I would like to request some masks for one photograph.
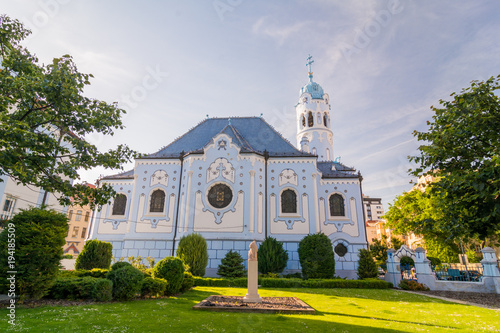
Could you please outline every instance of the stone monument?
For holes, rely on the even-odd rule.
[[[258,303],[262,302],[262,298],[258,295],[258,262],[257,255],[258,249],[255,240],[249,245],[250,249],[248,253],[248,291],[247,295],[242,299],[246,302],[251,302]]]

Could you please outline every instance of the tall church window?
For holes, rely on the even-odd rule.
[[[343,197],[339,194],[334,194],[329,197],[330,214],[332,216],[345,216],[345,212],[344,201]]]
[[[306,122],[305,117],[303,114],[301,118],[302,124],[302,128],[304,128],[306,126]]]
[[[297,213],[297,195],[294,190],[289,189],[282,191],[281,198],[281,212],[284,213]]]
[[[118,194],[115,198],[115,200],[113,206],[112,214],[115,215],[125,215],[125,211],[127,199],[126,195],[122,194]]]
[[[323,119],[325,128],[326,127],[328,127],[327,116],[327,114],[325,112]]]
[[[150,207],[150,212],[162,212],[164,211],[165,199],[165,192],[159,189],[153,192],[151,196]]]
[[[309,112],[308,117],[308,127],[312,127],[314,125],[314,121],[312,112]]]

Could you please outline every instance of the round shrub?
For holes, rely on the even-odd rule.
[[[129,300],[134,298],[136,294],[140,291],[142,281],[144,276],[140,270],[131,266],[127,266],[118,269],[110,271],[107,276],[107,279],[111,280],[113,284],[113,298],[117,300]]]
[[[366,249],[360,249],[359,254],[358,267],[357,274],[360,279],[375,278],[378,276],[377,266],[374,260],[370,251]]]
[[[115,270],[128,266],[133,266],[128,262],[120,261],[115,263],[111,266],[111,270]]]
[[[152,296],[156,297],[164,295],[165,290],[167,289],[168,283],[165,279],[158,278],[147,277],[143,279],[141,289],[141,296],[146,297],[144,296],[152,297]]]
[[[202,235],[194,233],[189,235],[184,236],[180,239],[179,244],[177,251],[177,255],[185,264],[189,266],[189,271],[195,276],[199,276],[201,277],[205,275],[205,270],[208,263],[208,256],[207,245],[206,241]]]
[[[92,297],[95,301],[102,302],[108,302],[112,300],[113,283],[111,280],[104,278],[100,278],[102,279],[99,279],[95,282]]]
[[[168,281],[168,285],[166,291],[166,295],[172,295],[179,292],[181,289],[184,278],[184,265],[182,260],[176,257],[166,257],[158,262],[155,266],[153,270],[153,278],[160,278],[164,279]]]
[[[88,270],[95,268],[109,269],[110,267],[112,256],[112,247],[111,243],[106,242],[97,240],[90,240],[85,243],[82,252],[78,256],[75,263],[75,269],[79,270],[83,269]]]
[[[283,248],[283,244],[272,237],[267,237],[264,241],[259,247],[257,254],[258,262],[258,271],[263,274],[274,273],[281,273],[285,268],[287,264],[288,260],[288,255],[287,251]]]
[[[335,262],[333,248],[330,239],[323,233],[306,235],[301,241],[298,248],[299,259],[302,269],[302,274],[305,279],[314,278],[319,278],[330,279],[334,277],[335,271]]]
[[[230,250],[221,261],[221,263],[218,267],[217,275],[228,278],[233,278],[244,277],[246,274],[245,266],[243,264],[243,259],[239,253],[232,250]]]

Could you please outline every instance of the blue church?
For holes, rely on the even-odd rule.
[[[285,273],[300,271],[298,244],[305,235],[322,232],[330,238],[335,252],[336,275],[353,279],[357,278],[358,249],[367,248],[367,242],[362,197],[362,178],[359,172],[333,160],[333,134],[331,128],[331,111],[329,96],[314,79],[310,67],[311,61],[309,57],[309,81],[300,90],[299,99],[296,105],[297,147],[288,141],[261,117],[208,118],[156,153],[144,156],[136,160],[134,170],[101,178],[99,183],[111,185],[118,194],[113,201],[94,214],[90,238],[112,242],[114,258],[134,256],[153,257],[157,260],[174,255],[180,238],[191,233],[199,233],[207,240],[209,259],[206,276],[215,276],[219,264],[229,250],[238,251],[246,260],[249,245],[254,239],[260,244],[268,235],[282,242],[290,255]]]

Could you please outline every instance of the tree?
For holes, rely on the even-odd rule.
[[[373,240],[373,244],[370,245],[370,250],[371,254],[375,259],[377,264],[380,265],[385,265],[387,258],[387,253],[388,247],[385,241],[386,237],[384,234],[384,240],[375,239]]]
[[[180,239],[177,254],[178,257],[183,260],[184,263],[189,266],[189,271],[195,276],[204,276],[206,267],[208,263],[208,256],[207,245],[206,241],[203,236],[199,234],[194,233],[189,235],[184,236]]]
[[[335,273],[335,259],[332,245],[330,239],[324,233],[320,233],[316,234],[311,234],[304,237],[300,242],[298,247],[299,261],[302,268],[302,274],[305,279],[314,278],[322,278],[326,279],[333,278]]]
[[[365,249],[360,249],[359,252],[358,268],[357,272],[359,279],[372,278],[376,278],[378,275],[377,266],[369,250]]]
[[[0,284],[9,283],[8,277],[12,275],[9,271],[18,271],[15,275],[16,294],[22,299],[27,298],[39,299],[45,295],[55,280],[59,271],[63,251],[62,247],[65,243],[65,238],[68,231],[68,220],[66,216],[53,210],[46,210],[38,208],[30,208],[15,215],[0,235]],[[1,289],[0,293],[6,293],[4,284]],[[14,247],[7,246],[14,243]]]
[[[391,245],[393,249],[397,251],[398,250],[404,245],[404,241],[403,241],[398,238],[394,236],[392,236],[391,239]]]
[[[418,165],[411,173],[416,176],[432,173],[439,179],[431,183],[428,190],[436,199],[435,204],[442,213],[441,219],[435,221],[435,226],[446,234],[448,239],[468,239],[477,237],[481,240],[500,231],[500,99],[495,93],[500,87],[500,75],[484,81],[472,81],[471,86],[463,90],[460,94],[452,93],[452,101],[439,100],[442,108],[430,107],[435,112],[432,122],[428,122],[429,128],[427,132],[414,131],[414,136],[423,143],[419,148],[420,154],[409,158]]]
[[[223,277],[230,278],[245,277],[246,273],[245,267],[243,263],[244,261],[240,254],[232,250],[230,250],[221,261],[221,263],[218,267],[217,274]]]
[[[78,170],[82,169],[86,170],[99,166],[112,169],[119,168],[123,163],[131,161],[136,154],[124,144],[115,149],[102,153],[95,146],[84,140],[85,135],[92,133],[100,133],[106,135],[113,135],[115,129],[123,129],[121,117],[125,112],[116,105],[83,96],[83,92],[93,75],[80,73],[69,54],[54,59],[49,65],[39,64],[37,58],[20,44],[31,33],[17,20],[4,16],[0,21],[0,146],[0,176],[8,175],[19,184],[36,186],[57,196],[61,204],[68,205],[73,203],[83,205],[90,203],[92,207],[106,203],[115,193],[108,184],[98,188],[91,188],[81,184],[73,184],[71,180],[79,180]]]
[[[259,247],[257,254],[258,262],[258,271],[263,274],[272,273],[281,273],[286,267],[288,260],[288,255],[287,251],[283,248],[283,244],[272,237],[267,237],[264,241]]]
[[[111,268],[110,267],[112,256],[112,244],[108,242],[93,239],[86,242],[81,253],[78,256],[75,263],[75,270],[90,270],[96,268],[107,269]]]

